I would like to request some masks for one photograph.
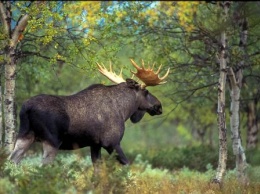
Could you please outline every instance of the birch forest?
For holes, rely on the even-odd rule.
[[[260,2],[254,1],[0,1],[0,164],[0,193],[158,193],[209,193],[259,193],[260,189],[260,62]],[[94,84],[112,85],[114,84],[99,73],[97,63],[106,66],[109,70],[109,65],[113,65],[113,72],[126,78],[138,79],[132,77],[133,68],[130,59],[134,59],[140,66],[144,63],[159,70],[161,77],[169,72],[164,84],[146,88],[161,101],[163,113],[152,117],[146,114],[141,121],[134,123],[129,120],[125,121],[125,130],[121,145],[131,164],[121,165],[114,154],[110,155],[102,149],[102,160],[97,174],[93,167],[89,147],[67,151],[59,150],[56,158],[51,165],[41,165],[43,151],[41,142],[35,141],[25,154],[21,163],[15,164],[8,158],[14,149],[21,121],[19,115],[24,102],[34,96],[41,94],[64,96],[72,95]]]

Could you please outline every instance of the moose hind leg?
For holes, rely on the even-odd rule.
[[[43,147],[43,154],[42,163],[43,165],[52,163],[57,153],[58,150],[59,149],[53,146],[49,143],[45,141],[42,143]]]
[[[22,138],[18,138],[15,144],[15,147],[8,159],[12,161],[17,164],[20,162],[23,157],[24,153],[28,150],[30,146],[34,141],[35,137],[32,133]]]

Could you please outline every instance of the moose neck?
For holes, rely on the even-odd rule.
[[[125,121],[130,118],[130,116],[134,114],[138,109],[140,103],[136,92],[135,90],[128,87],[127,86],[124,82],[113,87],[111,87],[111,93],[110,98],[114,105],[116,105],[118,110],[120,111],[120,113]]]

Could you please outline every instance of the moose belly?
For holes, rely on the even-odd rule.
[[[65,135],[62,140],[62,142],[59,148],[59,149],[64,150],[72,150],[79,149],[84,147],[91,146],[93,143],[94,145],[93,138],[86,136],[69,135]]]

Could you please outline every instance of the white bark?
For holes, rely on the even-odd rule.
[[[3,143],[3,122],[2,107],[2,84],[1,86],[2,83],[0,83],[0,147],[2,147]],[[1,75],[0,78],[1,79]],[[0,81],[1,82],[1,80]]]
[[[8,26],[7,21],[8,20],[5,7],[3,3],[4,2],[0,2],[0,7],[1,21],[3,25],[5,33],[9,34],[7,33],[10,31]]]
[[[15,101],[15,76],[16,64],[12,61],[14,60],[13,58],[15,57],[7,56],[8,61],[9,60],[5,66],[5,83],[4,100],[4,104],[5,124],[5,135],[4,133],[5,138],[4,145],[7,150],[7,151],[11,152],[12,151],[14,147],[15,135],[16,130],[15,129],[16,118],[15,117],[15,109],[14,105]]]
[[[238,80],[242,80],[242,78],[236,78],[232,68],[228,68],[228,75],[230,82],[230,95],[231,99],[230,114],[230,124],[232,135],[232,144],[233,152],[236,157],[236,166],[238,178],[238,180],[244,183],[248,182],[248,179],[246,175],[245,171],[247,167],[245,152],[244,151],[241,140],[239,128],[239,113],[240,93],[239,82],[236,81]],[[236,74],[239,75],[243,75],[240,73]]]
[[[225,30],[224,29],[221,33],[221,46],[218,60],[220,64],[220,74],[218,86],[218,107],[217,112],[218,116],[218,120],[219,142],[219,157],[218,166],[215,178],[214,178],[213,182],[220,183],[221,183],[226,170],[227,152],[227,135],[225,111],[225,90],[227,71],[226,73],[227,63],[227,54],[226,49],[227,45],[227,39]],[[225,23],[227,16],[228,12],[229,2],[223,2],[222,5],[224,10],[222,18],[223,23]]]
[[[240,133],[239,124],[240,126],[239,112],[240,94],[240,90],[242,87],[242,82],[243,76],[242,69],[244,64],[246,60],[246,54],[245,50],[247,43],[248,29],[248,25],[247,21],[244,17],[243,19],[243,23],[240,24],[240,48],[243,53],[243,60],[241,60],[237,65],[238,69],[235,74],[232,68],[228,68],[228,75],[230,82],[230,95],[231,99],[230,114],[230,124],[232,135],[232,142],[233,152],[236,157],[236,167],[238,178],[238,180],[242,183],[248,183],[248,178],[246,172],[247,165],[246,161],[246,157],[242,143]]]
[[[4,138],[4,145],[7,151],[11,152],[13,150],[16,130],[15,129],[16,118],[15,111],[15,93],[16,61],[15,50],[18,43],[18,40],[21,34],[27,25],[29,18],[27,14],[21,17],[17,24],[13,30],[11,30],[11,19],[12,15],[11,10],[11,5],[8,1],[4,6],[3,2],[0,2],[0,15],[2,23],[4,27],[5,33],[9,38],[8,45],[6,45],[5,64],[5,77],[4,100],[3,106],[4,110],[4,119],[5,123]]]
[[[241,143],[240,141],[239,126],[239,106],[240,92],[240,88],[238,87],[238,83],[236,82],[236,78],[232,68],[228,68],[228,75],[230,82],[230,95],[231,99],[230,110],[230,125],[232,134],[233,146],[232,144],[234,154],[237,155],[239,151],[239,146],[237,146]]]
[[[27,15],[26,13],[19,21],[12,34],[10,44],[9,46],[12,48],[15,48],[18,43],[18,40],[21,34],[24,30],[28,23],[29,17],[28,13]]]
[[[219,141],[219,158],[217,171],[216,176],[214,180],[214,182],[220,183],[226,170],[227,150],[226,122],[225,111],[225,95],[226,75],[226,67],[227,67],[225,55],[225,51],[226,43],[225,44],[226,37],[225,32],[222,32],[221,36],[222,48],[220,55],[219,62],[220,60],[220,75],[218,87],[218,107],[217,111],[218,117],[218,121]]]
[[[3,32],[5,33],[6,37],[9,37],[10,29],[9,31],[8,19],[5,4],[4,6],[3,2],[0,2],[0,16],[1,22],[3,26]],[[0,131],[1,143],[0,145],[3,146],[4,139],[5,135],[4,136],[5,132],[5,129],[2,127],[4,127],[2,122],[4,121],[4,117],[3,117],[4,115],[2,113],[3,102],[2,97],[2,82],[1,85],[1,100],[0,104],[1,102],[0,108],[1,106],[1,122]],[[1,74],[2,76],[2,72],[1,70]],[[2,71],[2,68],[1,69]]]

